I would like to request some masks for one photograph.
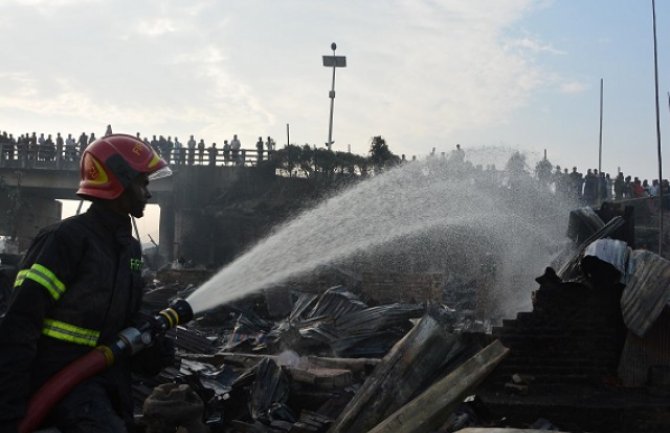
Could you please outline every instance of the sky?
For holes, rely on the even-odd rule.
[[[424,157],[432,150],[449,153],[459,142],[469,156],[496,152],[498,148],[527,151],[529,162],[541,157],[545,150],[550,161],[563,167],[598,168],[599,149],[600,82],[603,78],[602,169],[650,179],[658,175],[651,0],[283,0],[112,0],[0,0],[0,129],[17,135],[25,132],[102,134],[109,123],[116,132],[177,136],[184,143],[190,135],[218,144],[238,133],[244,147],[252,148],[258,136],[272,136],[280,146],[286,143],[288,123],[291,143],[323,146],[327,139],[332,69],[322,66],[322,55],[332,55],[331,42],[337,42],[337,55],[347,56],[347,67],[336,70],[333,149],[367,154],[372,136],[382,135],[393,153]],[[670,85],[670,1],[657,3],[661,133],[663,141],[670,143],[668,92]]]

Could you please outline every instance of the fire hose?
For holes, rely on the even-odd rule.
[[[156,338],[171,329],[182,323],[186,323],[192,319],[193,313],[191,306],[183,299],[179,299],[172,302],[169,307],[159,312],[153,319],[134,327],[126,328],[119,333],[115,341],[107,345],[100,345],[87,354],[71,363],[48,380],[35,394],[29,402],[25,417],[19,425],[19,433],[31,433],[39,427],[54,406],[77,385],[99,373],[114,364],[114,362],[122,357],[129,357],[154,343]]]

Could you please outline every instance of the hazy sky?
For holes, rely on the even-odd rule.
[[[618,166],[625,172],[649,178],[657,174],[653,74],[651,0],[339,0],[181,0],[0,0],[0,129],[16,134],[31,131],[50,133],[102,132],[109,122],[116,132],[175,135],[185,142],[189,134],[220,143],[238,133],[244,147],[252,147],[258,136],[273,136],[280,145],[286,143],[286,123],[290,124],[291,143],[323,145],[327,139],[331,70],[322,66],[321,56],[330,54],[330,42],[338,42],[337,54],[347,55],[347,68],[337,70],[333,149],[367,153],[372,135],[383,135],[394,153],[424,156],[434,147],[447,153],[459,142],[466,150],[484,146],[518,148],[540,155],[545,148],[551,161],[562,166],[577,165],[581,170],[598,165],[599,86],[604,77],[603,170],[615,173]],[[670,1],[657,2],[662,131],[670,144],[667,92],[670,88]]]

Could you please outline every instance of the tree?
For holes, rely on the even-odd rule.
[[[540,182],[544,186],[548,186],[551,181],[553,164],[547,159],[545,154],[545,157],[536,164],[535,171],[535,175]]]
[[[517,151],[515,151],[508,160],[506,164],[506,170],[508,177],[508,183],[510,188],[515,191],[519,189],[523,181],[527,176],[528,174],[525,169],[526,165],[526,156]]]
[[[287,172],[289,176],[293,176],[294,170],[299,164],[301,156],[301,147],[294,145],[290,144],[285,147],[276,151],[273,155],[273,161],[276,165],[276,167]]]
[[[374,136],[372,139],[370,151],[370,160],[375,170],[380,171],[388,167],[398,164],[400,161],[399,157],[391,152],[385,140],[382,136]]]
[[[515,151],[510,157],[506,164],[506,170],[512,175],[520,175],[524,173],[526,164],[526,156],[517,151]]]

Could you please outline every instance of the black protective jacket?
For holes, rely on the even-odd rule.
[[[129,217],[111,212],[100,204],[94,203],[86,213],[66,219],[41,231],[35,239],[20,264],[9,309],[0,326],[0,431],[12,431],[13,427],[23,416],[28,399],[47,379],[74,360],[87,353],[98,344],[110,342],[120,330],[130,325],[140,307],[143,284],[141,278],[141,251],[138,241],[132,237]],[[122,363],[113,366],[95,380],[102,380],[119,414],[125,417],[132,408],[130,398],[130,365]]]

